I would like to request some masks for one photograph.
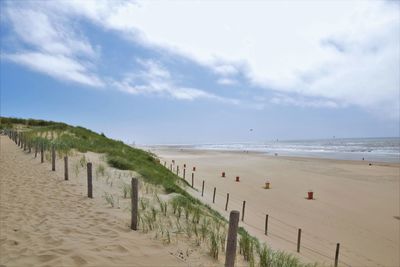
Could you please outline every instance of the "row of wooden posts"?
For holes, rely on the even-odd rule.
[[[234,266],[234,258],[232,259],[236,253],[236,239],[239,216],[239,211],[231,211],[230,215],[227,247],[226,254],[226,266]],[[136,178],[132,178],[131,184],[132,188],[131,203],[132,206],[131,211],[131,230],[137,230],[138,222],[138,181]],[[25,151],[28,149],[28,153],[31,153],[31,144],[27,142],[23,135],[15,131],[9,131],[8,136]],[[92,171],[92,163],[88,162],[87,165],[87,192],[88,198],[93,198]],[[51,146],[51,155],[52,171],[56,171],[56,158],[55,147]],[[64,156],[64,180],[68,180],[68,157]],[[337,267],[338,265],[339,252],[340,244],[337,242],[335,256],[335,262],[334,266]],[[302,230],[298,228],[297,245],[297,252],[300,253],[301,234]],[[266,213],[265,222],[265,235],[268,235],[268,223],[269,215]],[[242,201],[242,214],[241,221],[244,221],[246,201]],[[41,163],[44,163],[44,150],[43,145],[40,147]],[[230,196],[228,192],[226,196],[225,211],[228,211],[229,196]],[[191,186],[194,189],[194,175],[195,167],[193,167]],[[205,181],[203,179],[202,184],[201,196],[204,196]],[[215,203],[216,187],[214,187],[213,194],[213,198],[212,202]],[[186,171],[186,163],[183,170],[183,179],[185,179]],[[35,158],[37,157],[38,147],[35,145]],[[179,177],[179,166],[176,167],[176,173]],[[169,168],[172,172],[172,163]],[[167,164],[164,161],[164,166]]]
[[[233,267],[235,263],[237,242],[237,236],[240,211],[233,210],[230,213],[228,233],[227,243],[226,250],[225,267]],[[131,194],[131,229],[136,231],[138,228],[138,207],[139,197],[138,191],[139,187],[137,178],[131,178],[131,185],[132,189]],[[9,131],[8,136],[25,151],[27,146],[29,147],[28,153],[31,153],[31,145],[27,143],[26,139],[24,138],[22,134],[14,131]],[[93,198],[92,171],[92,163],[88,162],[87,165],[87,194],[88,198]],[[51,152],[52,171],[56,171],[56,158],[55,147],[52,145]],[[66,155],[64,158],[64,179],[68,181],[68,158]],[[44,148],[41,145],[41,163],[43,163]],[[35,158],[37,155],[37,145],[35,148]],[[194,174],[192,174],[192,187],[194,180]],[[203,190],[202,195],[204,191],[204,180],[203,182]],[[215,200],[215,188],[214,190],[214,202]],[[242,221],[244,217],[242,214]],[[185,168],[184,170],[184,176],[185,174]],[[179,167],[178,172],[179,174]]]
[[[334,262],[334,267],[337,267],[339,262],[339,257],[340,243],[336,243],[336,248]],[[297,240],[297,245],[296,250],[299,254],[300,253],[301,243],[301,239],[302,229],[300,228],[298,229]],[[264,234],[268,236],[268,222],[269,216],[270,215],[266,214],[265,219]],[[242,201],[242,212],[241,221],[244,222],[245,214],[246,201]],[[196,168],[197,167],[193,167],[193,170],[191,176],[191,187],[194,188],[194,175]],[[226,194],[225,211],[229,210],[228,209],[229,199],[230,195],[229,193]],[[215,204],[216,194],[216,186],[215,188],[214,186],[213,191],[212,203]],[[201,196],[204,197],[205,180],[203,180],[202,183]],[[183,178],[185,181],[186,168],[186,164],[184,164],[183,173]],[[176,163],[173,161],[170,165],[170,171],[173,172],[173,165]],[[179,165],[177,165],[176,168],[176,175],[179,176]],[[220,177],[225,177],[225,172],[222,172],[222,176]],[[166,162],[164,162],[164,166],[166,166]]]
[[[237,241],[237,236],[239,216],[239,211],[231,211],[229,223],[226,251],[225,267],[233,267],[235,262]],[[138,195],[138,178],[132,178],[131,181],[132,192],[131,195],[131,229],[136,231],[138,228],[138,201],[139,203]],[[92,163],[88,162],[87,165],[87,172],[88,198],[93,198],[92,173]],[[68,158],[66,155],[64,158],[64,179],[68,181]],[[52,171],[55,171],[55,157],[56,155],[54,146],[52,146]],[[18,144],[25,149],[26,143],[23,138],[18,138]],[[16,134],[14,134],[8,136],[14,140]],[[43,164],[43,146],[41,149],[42,161]],[[29,154],[31,151],[29,148]],[[37,153],[35,153],[36,158]]]
[[[31,145],[24,136],[23,133],[14,131],[8,131],[7,135],[19,146],[25,151],[28,150],[28,153],[31,153]],[[92,163],[88,162],[87,165],[87,179],[88,191],[87,193],[89,198],[93,198],[92,172]],[[54,145],[51,148],[51,170],[54,171],[56,170],[56,151]],[[64,156],[64,180],[69,180],[68,161],[68,156]],[[44,163],[44,148],[43,143],[40,148],[41,163]],[[35,144],[35,159],[38,153],[39,147]]]

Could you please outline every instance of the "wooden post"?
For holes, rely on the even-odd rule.
[[[131,183],[132,188],[131,193],[131,229],[136,231],[137,230],[138,222],[138,179],[136,178],[132,178]]]
[[[265,222],[265,235],[268,235],[268,219],[269,215],[267,214],[266,213]]]
[[[41,163],[45,162],[44,161],[44,151],[43,144],[41,144]]]
[[[334,267],[337,267],[338,266],[339,256],[340,243],[337,243],[336,247],[335,258],[335,262]]]
[[[38,146],[39,145],[35,144],[35,158],[37,158]]]
[[[69,179],[68,174],[68,158],[66,155],[64,158],[64,179],[67,180]]]
[[[234,210],[230,212],[229,224],[227,241],[226,252],[225,267],[234,267],[235,263],[236,252],[237,240],[237,236],[239,217],[240,216],[239,211]]]
[[[202,191],[201,195],[203,198],[204,192],[205,181],[203,179],[202,184]]]
[[[301,229],[298,229],[298,233],[297,244],[297,252],[299,253],[300,252],[300,248],[301,236]]]
[[[216,187],[214,187],[213,196],[213,203],[215,203]]]
[[[52,171],[55,171],[55,158],[56,160],[55,148],[53,144],[52,149]]]
[[[26,151],[27,147],[26,141],[24,137],[23,146],[23,151]]]
[[[173,171],[172,166],[172,162],[170,165],[170,171],[172,172]]]
[[[28,145],[28,153],[31,153],[31,142],[29,142]]]
[[[87,180],[88,192],[88,196],[89,198],[93,198],[93,194],[92,179],[92,163],[90,162],[88,163],[87,164]]]
[[[242,212],[242,219],[240,220],[244,221],[245,207],[246,201],[243,201]]]
[[[194,174],[192,171],[191,181],[192,180],[191,186],[193,189],[194,185]]]
[[[183,179],[185,179],[186,168],[184,168],[183,171]]]
[[[227,211],[229,199],[229,193],[227,193],[226,200],[225,211]]]
[[[179,166],[177,165],[176,171],[176,175],[179,176]]]

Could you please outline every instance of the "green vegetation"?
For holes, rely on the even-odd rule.
[[[132,189],[131,185],[126,183],[123,183],[121,187],[122,188],[123,196],[124,199],[131,195]]]
[[[139,220],[140,229],[144,232],[155,231],[155,235],[168,244],[173,242],[173,238],[184,237],[190,239],[194,238],[194,244],[198,246],[203,243],[208,245],[210,255],[217,260],[220,252],[225,250],[227,231],[227,221],[217,212],[188,194],[182,187],[188,183],[162,165],[155,155],[145,151],[128,146],[121,141],[109,139],[103,134],[99,134],[79,126],[75,127],[63,123],[31,119],[30,120],[0,117],[0,129],[15,129],[22,132],[24,136],[33,146],[43,147],[47,152],[53,145],[56,149],[59,157],[69,154],[75,150],[84,153],[89,151],[104,154],[108,164],[117,169],[134,171],[140,175],[144,182],[144,188],[147,194],[153,194],[154,201],[140,197]],[[258,240],[248,234],[243,228],[239,228],[239,250],[244,259],[250,266],[273,267],[309,267],[317,265],[302,264],[293,255],[279,251],[275,252],[265,245],[261,245]],[[154,186],[162,186],[166,193],[176,193],[179,195],[168,201],[162,201],[154,192]],[[83,154],[80,159],[73,167],[74,175],[78,176],[80,168],[84,168],[88,161]],[[103,196],[106,202],[112,207],[119,206],[119,198],[115,199],[113,195],[105,192]],[[98,165],[95,170],[97,176],[106,176],[106,183],[109,184],[110,174],[106,173],[104,165]],[[131,191],[130,185],[125,183],[121,185],[123,199],[130,197]],[[50,153],[46,153],[46,159],[48,158]]]
[[[144,178],[146,182],[162,185],[168,193],[175,192],[190,197],[186,192],[177,185],[180,178],[161,165],[153,154],[139,149],[133,148],[120,141],[110,139],[105,136],[79,126],[75,127],[62,123],[30,119],[26,120],[22,119],[1,117],[1,125],[13,129],[18,127],[24,131],[24,135],[34,144],[43,145],[46,150],[52,145],[56,146],[57,151],[62,151],[65,155],[70,149],[75,149],[80,152],[93,151],[91,152],[106,154],[107,161],[110,166],[123,170],[132,170],[138,173]],[[84,159],[82,165],[86,164]]]
[[[113,207],[115,206],[115,201],[113,195],[106,192],[105,191],[103,197],[110,206]]]
[[[97,165],[95,173],[96,173],[96,177],[103,176],[105,175],[105,169],[104,165],[100,164],[98,165]]]

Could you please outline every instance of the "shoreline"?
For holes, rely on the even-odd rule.
[[[323,161],[330,162],[328,161],[337,162],[345,162],[364,165],[365,164],[371,163],[374,165],[383,166],[387,166],[400,168],[400,162],[385,161],[367,160],[344,159],[323,157],[316,157],[300,155],[299,156],[289,155],[285,155],[279,154],[276,156],[271,153],[269,153],[258,151],[244,151],[224,149],[212,149],[190,148],[184,148],[180,146],[172,146],[164,145],[158,146],[134,146],[137,148],[142,149],[146,151],[160,150],[167,151],[183,151],[192,154],[216,153],[225,154],[254,155],[258,155],[270,158],[279,158],[291,160],[308,160]]]

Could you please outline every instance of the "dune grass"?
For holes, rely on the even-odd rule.
[[[166,193],[176,193],[180,194],[169,202],[163,202],[155,195],[158,207],[150,205],[149,201],[145,199],[140,199],[139,223],[143,232],[156,231],[156,236],[160,235],[167,244],[171,243],[173,234],[183,234],[190,238],[194,236],[196,244],[203,242],[208,242],[209,252],[213,258],[218,259],[219,252],[225,250],[227,220],[211,207],[202,203],[190,195],[181,187],[188,183],[162,165],[156,156],[148,152],[128,146],[121,141],[110,139],[103,134],[99,134],[79,126],[75,127],[62,123],[41,120],[8,118],[1,117],[0,129],[17,129],[23,132],[25,138],[34,146],[43,147],[48,152],[53,145],[56,149],[59,157],[70,154],[73,149],[83,153],[89,151],[104,154],[109,165],[121,170],[131,170],[139,173],[146,183],[163,186]],[[269,267],[305,267],[316,266],[316,264],[301,264],[298,259],[292,255],[284,252],[274,252],[264,244],[260,245],[259,241],[247,233],[244,229],[239,227],[239,252],[251,267],[255,265]],[[79,167],[86,167],[87,160],[83,155],[74,169],[75,176],[79,175]],[[104,194],[103,197],[112,208],[116,205],[116,201],[112,194]],[[130,186],[127,184],[122,186],[123,198],[127,198],[130,194]],[[104,176],[104,166],[99,165],[96,170],[96,176],[100,175]],[[146,188],[146,193],[150,189]]]

